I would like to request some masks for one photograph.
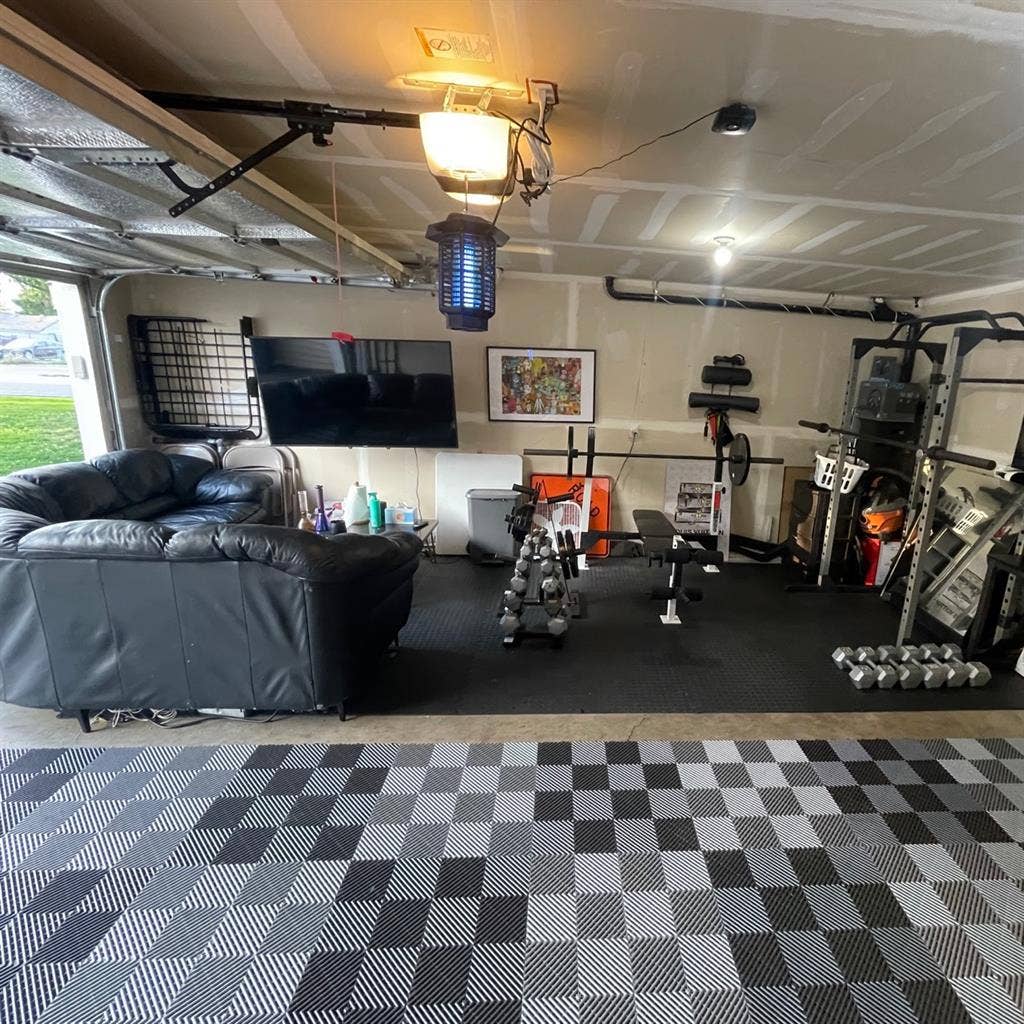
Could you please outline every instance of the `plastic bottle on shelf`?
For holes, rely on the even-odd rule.
[[[369,521],[371,528],[377,529],[383,526],[383,520],[381,504],[376,492],[371,491],[368,496],[369,516]]]

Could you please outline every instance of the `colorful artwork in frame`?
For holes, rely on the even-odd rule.
[[[596,352],[590,349],[516,348],[487,347],[489,416],[492,421],[594,423],[595,375]]]

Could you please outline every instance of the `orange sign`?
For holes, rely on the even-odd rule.
[[[606,476],[594,476],[592,480],[589,528],[596,530],[610,530],[611,514],[611,478]],[[577,504],[582,506],[585,478],[581,476],[568,477],[563,475],[547,474],[531,474],[530,486],[534,488],[541,487],[541,501],[545,501],[548,495],[556,495],[571,492]],[[607,557],[610,546],[609,541],[600,541],[587,552],[588,557]]]

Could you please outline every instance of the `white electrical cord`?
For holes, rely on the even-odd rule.
[[[535,181],[538,186],[546,186],[550,183],[554,175],[555,165],[549,137],[545,127],[547,108],[542,100],[538,105],[537,132],[527,131],[527,138],[532,156],[532,170]]]

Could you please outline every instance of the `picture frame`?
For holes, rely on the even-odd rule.
[[[512,347],[487,346],[486,354],[487,364],[488,416],[490,421],[551,423],[593,423],[595,418],[596,349]]]

